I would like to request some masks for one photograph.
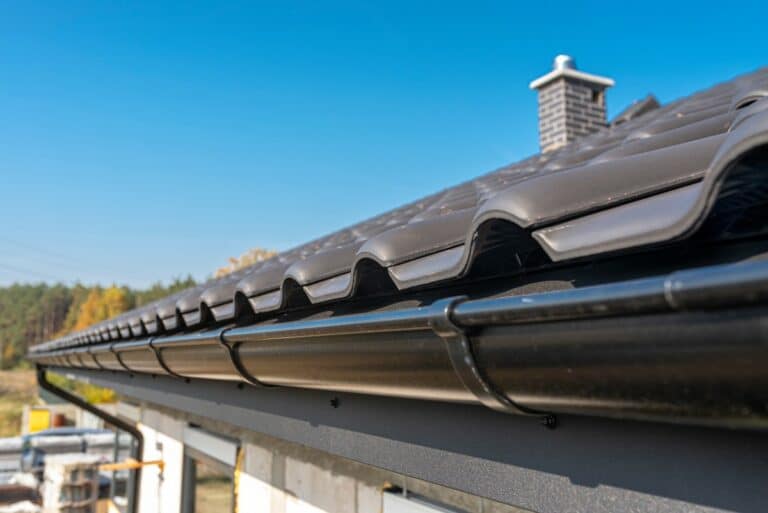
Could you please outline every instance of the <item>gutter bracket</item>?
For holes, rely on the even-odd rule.
[[[109,345],[109,350],[115,357],[118,362],[125,370],[131,374],[135,372],[131,369],[125,364],[117,351],[115,351],[115,346],[118,342],[114,342]]]
[[[466,330],[453,321],[453,312],[456,306],[468,298],[464,296],[455,296],[436,301],[431,306],[433,313],[430,320],[430,327],[444,342],[450,360],[457,376],[467,389],[485,406],[497,411],[509,414],[543,417],[542,423],[546,426],[552,428],[557,424],[553,415],[531,410],[517,404],[501,392],[497,390],[486,377],[477,363],[473,352],[470,337]]]
[[[99,361],[95,356],[93,350],[93,346],[88,346],[86,349],[88,353],[96,364],[99,369],[102,370],[107,370]]]
[[[218,335],[218,342],[228,353],[231,364],[241,379],[253,386],[261,388],[269,388],[270,386],[261,382],[249,374],[243,365],[238,354],[236,344],[233,344],[226,340],[225,335],[230,328],[225,328],[220,331]]]
[[[149,346],[155,355],[156,359],[163,370],[171,376],[181,379],[187,380],[187,378],[176,373],[167,366],[162,357],[161,350],[153,344],[156,338],[157,337],[150,337],[148,343]]]

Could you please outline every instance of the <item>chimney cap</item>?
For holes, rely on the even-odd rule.
[[[553,65],[553,70],[577,69],[576,63],[574,59],[569,55],[563,54],[559,54],[554,58]]]
[[[553,70],[537,79],[530,82],[529,87],[532,89],[538,89],[556,79],[563,77],[568,77],[590,83],[603,88],[612,87],[615,83],[613,79],[579,71],[576,67],[576,63],[574,58],[565,54],[558,54],[553,61]]]

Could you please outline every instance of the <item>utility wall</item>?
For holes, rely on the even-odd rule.
[[[241,453],[236,475],[237,512],[242,513],[378,513],[383,511],[383,495],[385,490],[406,490],[438,505],[444,511],[480,513],[520,513],[520,509],[344,459],[320,451],[233,427],[224,422],[213,422],[174,411],[146,405],[139,409],[140,428],[145,437],[144,460],[163,459],[165,463],[162,479],[156,467],[146,467],[142,474],[140,500],[140,513],[183,513],[181,504],[184,428],[191,422],[209,431],[238,441]]]

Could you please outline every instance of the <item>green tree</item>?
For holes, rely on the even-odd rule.
[[[99,286],[89,287],[79,284],[72,285],[18,284],[0,288],[0,368],[12,368],[25,365],[24,356],[30,346],[85,328],[97,322],[111,318],[133,308],[195,285],[195,281],[189,276],[171,281],[168,285],[157,283],[145,290],[137,290],[114,285],[104,288]]]

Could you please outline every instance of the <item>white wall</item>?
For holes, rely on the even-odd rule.
[[[303,460],[278,454],[261,446],[246,443],[242,445],[244,458],[239,485],[238,503],[239,513],[381,513],[382,492],[378,488],[368,485],[349,476],[340,474]]]
[[[163,460],[165,464],[162,474],[158,466],[146,466],[142,469],[138,508],[139,513],[181,513],[181,492],[183,461],[183,434],[185,422],[177,420],[153,410],[146,409],[142,413],[142,421],[137,425],[144,437],[143,461],[156,460]]]

